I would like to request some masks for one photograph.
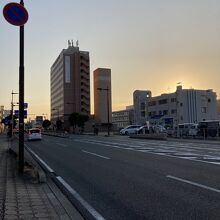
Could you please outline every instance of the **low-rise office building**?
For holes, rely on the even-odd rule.
[[[172,128],[179,124],[186,123],[197,123],[201,121],[208,120],[216,120],[218,119],[216,95],[217,94],[210,89],[206,90],[186,89],[183,89],[182,86],[177,86],[176,92],[173,93],[163,94],[159,96],[153,97],[150,95],[145,98],[145,120],[150,122],[152,124],[160,124]]]
[[[220,99],[218,99],[217,102],[217,107],[218,117],[220,121]]]
[[[112,122],[114,126],[115,124],[116,129],[118,130],[122,128],[125,128],[126,126],[134,124],[134,108],[129,106],[127,106],[125,110],[114,111],[112,114]]]
[[[137,124],[145,124],[146,122],[146,109],[145,105],[146,101],[146,98],[151,97],[151,91],[147,90],[135,90],[133,94],[133,98],[134,114],[134,123]]]

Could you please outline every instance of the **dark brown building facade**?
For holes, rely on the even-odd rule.
[[[55,61],[51,68],[50,80],[51,98],[51,120],[54,124],[59,119],[64,122],[64,127],[68,127],[69,125],[68,119],[70,114],[74,112],[90,115],[90,65],[89,52],[84,51],[80,51],[78,45],[74,47],[73,42],[69,42],[69,46],[67,49],[63,49],[62,51]]]

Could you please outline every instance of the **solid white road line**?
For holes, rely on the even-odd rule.
[[[94,153],[83,150],[82,151],[82,152],[96,156],[104,159],[108,159],[109,161],[110,158],[104,156]]]
[[[81,204],[81,205],[85,207],[94,218],[98,220],[105,220],[92,206],[88,203],[73,189],[62,177],[58,176],[59,177],[56,177],[65,187]]]
[[[39,160],[41,164],[43,164],[44,167],[51,173],[55,172],[53,171],[55,170],[51,169],[49,165],[44,161],[33,151],[26,145],[25,144],[26,149],[30,152]]]
[[[56,143],[58,145],[63,147],[67,147],[67,145],[66,144]]]
[[[180,178],[174,176],[168,175],[165,177],[172,179],[182,182],[190,184],[198,187],[212,191],[219,193],[220,193],[220,190],[218,189],[217,189],[207,186],[194,182]]]

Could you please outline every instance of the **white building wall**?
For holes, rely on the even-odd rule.
[[[218,118],[217,110],[216,93],[211,90],[204,90],[184,89],[180,86],[178,86],[176,92],[168,94],[163,94],[160,96],[154,97],[150,97],[146,99],[146,113],[147,119],[152,123],[163,124],[167,121],[173,121],[173,126],[182,123],[197,123],[204,120],[217,120]],[[162,102],[164,104],[158,104]],[[153,102],[156,105],[152,105]],[[166,102],[162,100],[167,100]]]

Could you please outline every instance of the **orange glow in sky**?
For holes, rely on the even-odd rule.
[[[79,40],[79,48],[90,52],[91,72],[91,89],[93,89],[93,72],[97,67],[112,68],[112,94],[113,110],[123,109],[128,105],[132,105],[132,97],[134,90],[151,90],[154,95],[175,91],[177,83],[181,81],[184,88],[207,89],[213,89],[220,96],[220,61],[220,1],[212,0],[188,0],[184,1],[168,0],[157,0],[153,1],[141,0],[136,1],[130,0],[113,0],[109,1],[97,0],[89,1],[55,0],[51,1],[40,0],[36,1],[25,1],[25,5],[29,13],[29,20],[25,27],[25,98],[29,105],[28,113],[39,115],[45,114],[50,115],[50,68],[62,49],[67,47],[67,43],[69,39]],[[18,91],[18,28],[9,25],[2,16],[0,20],[1,39],[0,44],[0,71],[1,75],[0,98],[0,105],[4,105],[6,109],[10,108],[11,96],[11,90]],[[91,101],[93,113],[93,90],[91,90]],[[0,7],[3,8],[6,2],[1,0]]]

